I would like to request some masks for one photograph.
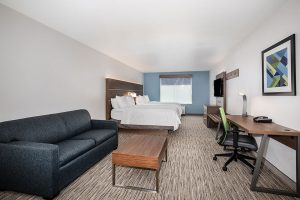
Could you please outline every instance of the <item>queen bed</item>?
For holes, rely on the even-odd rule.
[[[139,129],[156,129],[177,130],[181,123],[182,107],[178,104],[170,103],[150,102],[150,101],[139,103],[138,102],[139,96],[144,96],[143,95],[143,85],[121,81],[113,79],[106,79],[106,115],[107,119],[117,120],[120,128]],[[133,98],[128,96],[127,97],[128,93],[134,93],[140,95],[136,98],[138,106],[131,102]],[[115,105],[117,101],[118,106]]]
[[[142,125],[152,126],[163,127],[164,125],[167,129],[176,130],[177,130],[180,124],[181,124],[179,111],[176,109],[168,107],[157,105],[135,105],[135,106],[123,108],[118,108],[112,109],[111,114],[111,118],[117,120],[119,120],[122,125],[137,125],[144,126]]]

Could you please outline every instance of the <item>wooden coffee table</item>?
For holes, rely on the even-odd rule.
[[[159,174],[162,161],[167,161],[167,136],[139,135],[134,135],[129,138],[127,143],[121,144],[119,145],[118,149],[112,152],[112,182],[113,186],[131,189],[143,190],[144,191],[159,192]],[[126,167],[137,168],[156,171],[156,186],[155,190],[138,187],[121,185],[117,185],[115,177],[116,170],[116,166],[121,166]],[[163,160],[163,156],[165,156],[165,160]]]

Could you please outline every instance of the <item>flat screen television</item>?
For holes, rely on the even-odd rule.
[[[214,81],[214,96],[217,97],[223,97],[223,80],[221,79],[217,79],[215,80]]]

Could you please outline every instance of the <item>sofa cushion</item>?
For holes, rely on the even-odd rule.
[[[64,122],[66,126],[67,132],[66,138],[70,138],[83,132],[91,129],[91,118],[89,112],[86,110],[76,110],[74,111],[73,111],[61,113],[58,114],[62,119]]]
[[[91,139],[86,139],[88,140],[66,140],[58,143],[55,145],[58,145],[59,149],[59,166],[62,166],[66,164],[72,160],[88,151],[94,147],[95,147],[95,141]]]
[[[73,140],[89,139],[93,139],[96,143],[96,145],[103,143],[105,141],[111,137],[115,136],[116,135],[116,131],[112,129],[93,129],[95,130],[90,130],[80,134],[76,136],[71,138]]]

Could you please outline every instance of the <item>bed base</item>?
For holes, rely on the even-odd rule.
[[[109,120],[116,121],[117,123],[119,128],[124,129],[130,129],[147,130],[164,130],[173,131],[174,127],[172,126],[164,126],[148,125],[142,125],[126,124],[121,124],[121,121],[119,120],[111,119]]]

